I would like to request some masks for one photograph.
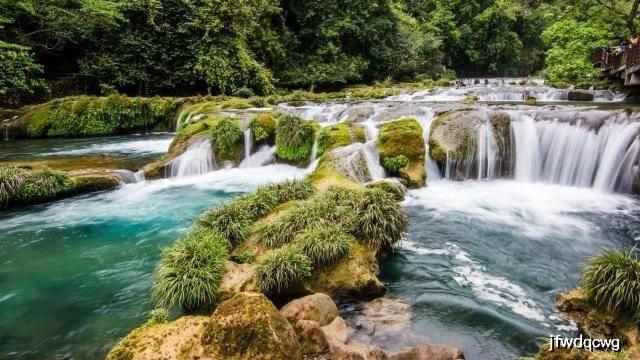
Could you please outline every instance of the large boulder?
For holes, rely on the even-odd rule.
[[[389,171],[393,172],[395,170],[390,168],[389,164],[399,157],[404,157],[407,161],[405,165],[400,167],[397,171],[397,175],[406,182],[407,186],[414,188],[424,187],[426,179],[426,174],[424,166],[425,160],[425,146],[422,126],[414,119],[408,118],[386,123],[379,126],[380,130],[376,144],[379,151],[381,164]]]
[[[251,264],[237,264],[231,261],[227,261],[225,264],[225,272],[217,290],[219,300],[226,300],[241,292],[259,292],[259,287],[255,280],[255,266]]]
[[[295,323],[300,320],[308,320],[317,322],[322,326],[328,325],[334,318],[338,316],[338,311],[337,307],[333,301],[328,295],[321,293],[316,293],[292,301],[281,308],[280,313],[288,319],[291,323]]]
[[[445,345],[430,344],[390,354],[389,355],[389,360],[464,360],[465,358],[463,353],[457,348]]]
[[[298,359],[302,357],[298,338],[292,326],[287,320],[263,294],[255,293],[241,292],[219,305],[211,317],[202,337],[202,344],[205,355],[216,359],[240,360],[245,359]]]
[[[210,318],[203,316],[183,316],[177,320],[167,323],[145,325],[134,330],[112,349],[107,356],[106,360],[154,360],[177,359],[191,359],[203,357],[203,348],[199,340]]]
[[[571,101],[593,101],[595,97],[593,93],[591,93],[584,91],[569,91],[568,94],[568,100]]]

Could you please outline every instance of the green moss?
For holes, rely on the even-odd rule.
[[[321,129],[318,135],[318,157],[338,147],[346,146],[352,143],[352,137],[349,123],[340,123],[334,125],[328,126]]]
[[[404,201],[404,192],[400,189],[399,185],[393,183],[389,181],[383,181],[372,182],[374,183],[367,184],[367,188],[374,189],[379,189],[386,192],[392,196],[393,196],[396,201]]]
[[[32,110],[28,112],[25,116],[27,120],[27,134],[31,137],[36,138],[43,137],[46,135],[48,128],[50,124],[49,119],[49,113],[51,110],[51,104],[44,104],[38,106]]]
[[[243,131],[237,121],[231,118],[222,118],[211,126],[209,133],[213,147],[216,152],[216,154],[224,159],[232,159],[237,155],[238,145],[243,138]]]
[[[248,99],[237,98],[233,98],[222,102],[221,107],[224,109],[246,109],[251,108],[251,104]]]
[[[278,118],[276,130],[276,153],[281,160],[298,163],[308,161],[313,145],[315,129],[313,121],[306,121],[294,116],[288,115],[283,115]]]
[[[266,142],[272,144],[275,142],[276,124],[276,119],[279,115],[279,113],[273,112],[266,112],[260,114],[255,117],[250,121],[249,126],[252,132],[253,138],[255,142]]]
[[[424,155],[426,150],[423,135],[423,129],[415,119],[407,118],[380,125],[380,130],[378,139],[376,145],[380,153],[381,164],[390,172],[397,175],[406,180],[409,186],[415,187],[419,187],[423,186],[426,179],[426,174],[424,168]]]

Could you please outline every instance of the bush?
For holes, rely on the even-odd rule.
[[[250,104],[254,107],[259,108],[265,108],[269,106],[270,105],[267,98],[258,96],[254,96],[249,99]]]
[[[311,260],[305,255],[293,247],[286,246],[279,249],[268,251],[256,268],[256,274],[257,280],[263,292],[270,294],[277,294],[294,285],[299,281],[311,276],[312,266]]]
[[[166,309],[162,308],[157,308],[152,311],[150,317],[147,322],[147,324],[151,325],[156,324],[160,324],[168,322],[168,312]]]
[[[393,174],[397,174],[399,170],[407,165],[409,160],[408,159],[406,155],[400,154],[400,155],[393,157],[388,157],[384,159],[383,163],[383,167],[388,171]]]
[[[339,260],[347,254],[353,242],[353,237],[345,232],[340,227],[334,226],[319,226],[307,229],[296,237],[294,242],[312,261],[316,265],[329,265]]]
[[[288,115],[281,115],[278,120],[276,130],[276,152],[279,158],[286,161],[299,162],[305,161],[310,157],[314,139],[314,128],[311,122],[303,120],[297,117]]]
[[[185,311],[190,312],[213,304],[215,300],[218,286],[224,274],[225,268],[224,264],[228,256],[227,243],[221,236],[211,232],[201,232],[194,232],[179,240],[173,245],[163,250],[163,256],[155,271],[155,276],[153,288],[153,297],[156,303],[160,306],[168,308],[178,307]]]
[[[16,167],[0,167],[0,207],[7,206],[18,198],[21,189],[27,179],[27,170]]]
[[[353,202],[354,208],[354,216],[355,222],[353,227],[355,236],[369,246],[382,247],[387,247],[391,246],[400,240],[403,232],[407,230],[408,221],[404,212],[401,207],[395,200],[393,196],[382,190],[375,189],[363,191]]]
[[[232,154],[238,141],[243,138],[243,130],[236,121],[230,118],[223,118],[212,126],[209,133],[214,148],[219,154],[228,155]]]
[[[70,176],[65,172],[53,170],[48,168],[44,168],[27,173],[26,180],[21,188],[18,196],[21,202],[27,203],[52,199],[73,189],[74,183]]]
[[[581,283],[587,295],[594,303],[607,309],[617,314],[631,318],[634,322],[640,322],[640,261],[628,251],[611,250],[591,259],[582,272]]]
[[[245,98],[249,98],[255,96],[255,94],[253,90],[245,86],[242,87],[235,91],[233,95],[239,97]]]

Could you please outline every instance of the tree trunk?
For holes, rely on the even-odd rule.
[[[627,22],[628,27],[632,35],[636,33],[635,19],[638,12],[638,9],[640,4],[640,0],[634,0]]]

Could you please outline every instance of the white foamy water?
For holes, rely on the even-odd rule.
[[[161,154],[167,152],[172,141],[172,139],[146,139],[144,140],[136,140],[107,143],[92,144],[80,149],[56,150],[39,154],[42,156],[54,156],[85,155],[92,154],[115,153],[129,154],[133,153],[140,154]]]
[[[205,174],[216,169],[217,168],[210,140],[207,136],[193,139],[193,140],[188,146],[185,152],[173,159],[170,164],[170,177],[187,177]]]
[[[258,151],[247,157],[239,164],[238,168],[246,168],[257,167],[265,165],[273,161],[274,155],[276,150],[274,146],[263,145]]]

